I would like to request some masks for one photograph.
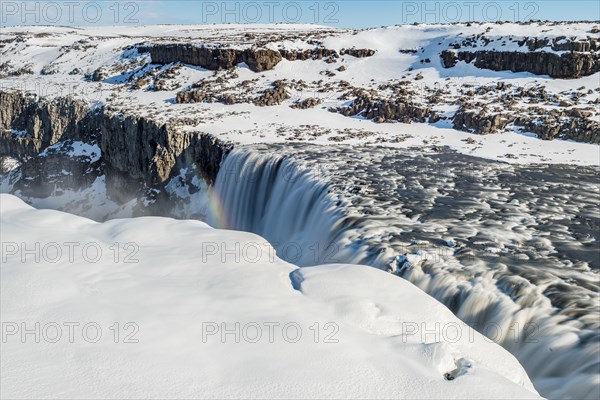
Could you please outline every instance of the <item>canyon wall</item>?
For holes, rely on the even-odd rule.
[[[62,138],[70,138],[74,139],[86,136],[94,136],[96,132],[96,114],[90,110],[83,101],[70,98],[64,98],[58,101],[52,101],[16,91],[7,92],[0,91],[0,139],[0,156],[17,154],[30,157],[38,153],[47,147],[56,143]]]
[[[168,64],[178,62],[201,67],[211,70],[229,69],[241,63],[245,63],[254,73],[272,69],[284,58],[290,61],[327,58],[332,59],[347,55],[359,58],[369,57],[375,54],[375,50],[367,49],[342,49],[339,53],[335,50],[323,48],[318,48],[303,50],[279,50],[251,48],[247,49],[237,49],[199,46],[194,44],[177,43],[173,44],[158,44],[144,45],[137,48],[140,53],[149,53],[154,64]]]
[[[97,176],[105,173],[108,195],[118,202],[125,202],[141,190],[161,186],[182,168],[194,166],[204,181],[211,185],[216,178],[222,158],[231,150],[232,145],[202,132],[183,132],[172,126],[147,118],[112,110],[106,107],[91,109],[83,102],[67,96],[51,100],[43,99],[17,91],[0,92],[3,107],[0,111],[0,156],[9,156],[21,160],[23,177],[18,188],[36,196],[48,196],[55,184],[76,189],[80,186],[89,184]],[[73,140],[99,148],[98,160],[73,153]],[[68,152],[59,151],[64,147]]]
[[[477,68],[488,69],[496,71],[528,72],[538,75],[547,75],[554,78],[571,79],[587,76],[600,71],[600,56],[595,53],[571,52],[560,55],[548,52],[487,51],[462,51],[446,50],[441,53],[442,65],[446,68],[450,68],[456,65],[458,61],[473,62]]]

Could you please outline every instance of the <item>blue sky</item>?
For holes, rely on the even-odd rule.
[[[0,25],[38,24],[53,25],[95,25],[192,24],[231,23],[313,23],[338,27],[369,27],[419,22],[442,23],[465,21],[524,21],[532,19],[551,20],[600,20],[600,0],[565,0],[519,1],[515,0],[475,1],[470,0],[440,1],[423,0],[419,1],[389,0],[362,1],[350,0],[331,1],[303,0],[243,0],[239,1],[225,0],[206,1],[202,0],[118,0],[68,1],[64,0],[16,1],[3,0],[0,4]]]

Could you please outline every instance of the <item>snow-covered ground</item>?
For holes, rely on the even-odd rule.
[[[100,223],[56,211],[33,209],[12,195],[0,195],[2,244],[1,287],[2,344],[1,348],[2,398],[371,398],[539,398],[522,368],[509,353],[463,324],[446,308],[408,282],[372,268],[356,265],[326,265],[300,269],[277,258],[265,240],[252,234],[212,229],[202,222],[152,218],[128,219]]]
[[[597,37],[595,23],[529,24],[500,24],[411,25],[362,30],[335,29],[310,25],[241,25],[114,27],[69,28],[65,27],[12,27],[3,29],[2,37],[6,42],[0,52],[6,61],[0,68],[4,74],[1,88],[16,88],[47,97],[67,95],[147,116],[192,130],[215,134],[221,139],[241,143],[284,142],[292,140],[319,143],[373,144],[401,147],[447,145],[463,153],[513,163],[537,162],[600,165],[600,152],[597,145],[560,140],[543,141],[523,128],[510,124],[498,134],[478,135],[452,129],[452,117],[462,102],[473,100],[499,112],[508,110],[499,101],[519,89],[542,91],[551,99],[546,101],[515,96],[515,108],[507,114],[531,115],[531,107],[546,107],[560,112],[584,109],[590,114],[587,120],[598,123],[599,73],[574,79],[558,79],[526,72],[495,71],[480,69],[461,61],[453,68],[443,68],[439,53],[459,43],[463,50],[527,51],[527,46],[518,44],[528,38],[577,41]],[[273,69],[258,73],[241,64],[229,71],[216,72],[185,64],[177,67],[174,77],[162,78],[163,90],[156,90],[156,80],[174,66],[152,64],[149,54],[136,51],[141,44],[186,43],[236,49],[253,47],[290,50],[315,48],[315,42],[322,48],[339,51],[350,48],[375,50],[374,56],[363,58],[344,56],[327,63],[325,59],[298,61],[281,60]],[[394,99],[396,94],[382,87],[403,83],[412,102],[431,108],[443,118],[435,123],[378,123],[358,116],[350,118],[328,110],[350,105],[354,96],[347,96],[348,90],[365,90],[377,98]],[[188,89],[197,82],[208,82],[209,92],[219,95],[255,96],[282,79],[288,83],[288,99],[277,105],[259,107],[247,102],[226,105],[219,102],[176,104],[177,93]],[[494,87],[498,84],[511,85],[506,92],[494,91],[473,95],[471,88]],[[310,98],[318,99],[321,103],[310,109],[291,109],[291,105]],[[87,79],[100,69],[104,75],[96,82]],[[434,104],[430,97],[441,90],[441,100]],[[549,46],[534,51],[556,52]]]

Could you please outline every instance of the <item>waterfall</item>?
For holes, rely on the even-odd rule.
[[[214,205],[208,221],[214,226],[252,232],[262,236],[272,244],[280,258],[301,266],[329,263],[360,263],[390,271],[408,280],[450,308],[457,316],[513,353],[525,368],[537,389],[542,395],[552,398],[598,398],[600,394],[600,345],[597,315],[577,302],[565,300],[565,305],[559,309],[544,295],[545,285],[535,279],[521,277],[500,263],[493,268],[480,259],[468,266],[452,256],[443,263],[423,257],[417,260],[399,252],[392,239],[375,240],[372,231],[385,231],[386,221],[351,211],[352,207],[341,194],[336,194],[322,174],[289,157],[246,149],[235,149],[224,160],[210,196]],[[566,288],[564,298],[570,298]]]
[[[300,266],[306,266],[335,262],[337,256],[337,247],[340,240],[338,234],[343,231],[344,220],[339,202],[329,195],[328,185],[317,177],[312,170],[302,167],[289,158],[264,155],[243,149],[234,151],[223,163],[211,194],[212,202],[215,206],[208,217],[211,225],[221,228],[253,232],[267,239],[275,249],[279,257]]]

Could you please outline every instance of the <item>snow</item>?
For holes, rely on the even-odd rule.
[[[96,144],[91,144],[80,141],[64,141],[48,147],[38,156],[45,157],[51,154],[60,153],[70,157],[85,157],[89,158],[90,164],[99,161],[101,156],[101,148]]]
[[[0,157],[0,171],[3,171],[0,175],[0,193],[8,193],[12,188],[15,182],[21,178],[22,174],[20,170],[21,162],[17,159],[12,157],[6,156],[4,157]]]
[[[443,122],[433,125],[423,123],[401,124],[377,124],[362,118],[350,118],[318,108],[303,110],[292,109],[286,106],[277,106],[261,108],[248,105],[222,105],[211,104],[205,105],[207,109],[223,111],[227,109],[236,114],[225,119],[209,120],[202,125],[202,131],[242,144],[263,143],[283,143],[288,141],[287,136],[283,137],[277,135],[277,129],[281,126],[273,121],[284,121],[287,131],[300,128],[304,125],[309,124],[331,132],[315,139],[310,143],[326,145],[333,143],[328,139],[346,128],[373,132],[390,140],[385,147],[406,148],[416,147],[426,151],[423,144],[447,146],[464,154],[518,164],[535,163],[550,163],[584,165],[600,165],[600,151],[598,145],[559,140],[543,141],[532,135],[526,136],[516,132],[506,132],[501,134],[481,136],[445,127]],[[362,139],[354,138],[343,142],[350,145],[371,144]],[[506,152],[516,152],[518,159],[505,158]],[[470,145],[465,141],[470,138],[478,141],[476,146]],[[392,142],[392,138],[402,138],[399,142]],[[511,150],[506,146],[513,144]]]
[[[300,269],[277,258],[264,239],[248,233],[216,230],[199,221],[179,221],[163,218],[137,218],[99,223],[57,211],[33,209],[14,196],[0,195],[2,248],[1,281],[3,341],[1,349],[2,397],[119,398],[308,398],[538,398],[523,369],[510,354],[461,323],[449,310],[408,282],[372,268],[353,265],[327,265]],[[35,334],[22,335],[21,328],[34,329],[36,321],[40,323],[40,343],[34,343]],[[236,343],[234,332],[222,337],[221,322],[230,330],[240,323],[240,340]],[[295,341],[295,328],[284,331],[285,324],[302,329],[302,336]],[[38,242],[40,262],[24,249],[35,249]],[[63,243],[76,243],[72,257]],[[73,323],[73,341],[65,323]],[[258,325],[263,335],[255,341]],[[95,324],[84,334],[83,325]],[[86,245],[100,251],[83,251]],[[52,344],[57,332],[64,335]],[[266,326],[273,326],[272,338]]]
[[[126,218],[132,216],[137,203],[136,198],[124,204],[119,204],[108,197],[106,185],[106,177],[103,175],[96,178],[89,187],[84,188],[80,190],[56,188],[50,196],[43,198],[30,196],[23,194],[20,190],[16,190],[14,194],[27,200],[32,206],[42,209],[55,209],[65,211],[92,219],[101,221],[113,218]],[[10,174],[0,182],[0,188],[3,193],[9,193],[12,188],[10,184],[20,177],[20,175],[14,177]],[[20,174],[20,169],[16,171]]]
[[[217,43],[229,48],[243,48],[253,45],[244,35],[268,34],[277,39],[262,40],[271,48],[304,49],[314,47],[306,41],[311,35],[322,40],[324,47],[339,50],[346,48],[369,48],[377,51],[373,57],[357,58],[346,55],[337,64],[327,64],[321,60],[281,61],[273,70],[255,73],[242,64],[235,69],[238,77],[227,81],[237,94],[244,93],[243,80],[258,79],[255,87],[266,88],[275,80],[283,79],[337,85],[341,80],[368,90],[403,79],[421,87],[425,101],[426,88],[438,87],[452,91],[455,99],[467,85],[491,85],[503,83],[526,88],[543,88],[549,93],[572,92],[581,87],[594,90],[583,98],[591,107],[600,94],[597,90],[600,73],[576,79],[564,80],[524,73],[484,70],[462,62],[450,69],[442,68],[439,53],[463,38],[480,35],[494,40],[487,45],[480,40],[464,49],[507,50],[527,51],[527,46],[519,47],[515,41],[527,37],[585,39],[596,23],[545,24],[541,23],[521,24],[497,24],[408,25],[362,30],[335,29],[313,25],[176,25],[72,28],[62,27],[6,27],[2,35],[11,38],[20,31],[28,34],[26,41],[10,43],[3,52],[16,66],[30,64],[35,74],[2,78],[2,88],[18,88],[46,96],[71,94],[92,102],[121,106],[129,112],[152,116],[166,122],[178,121],[182,116],[198,116],[202,120],[184,123],[186,129],[216,134],[221,139],[243,144],[290,141],[279,132],[304,131],[297,139],[319,144],[332,144],[331,138],[344,128],[375,134],[376,138],[343,140],[345,144],[384,145],[397,148],[448,146],[462,153],[513,163],[561,163],[583,165],[600,165],[599,145],[556,141],[543,141],[536,137],[509,131],[493,135],[481,136],[452,129],[450,119],[433,124],[380,124],[361,118],[349,118],[326,111],[330,107],[343,106],[346,100],[337,100],[341,93],[335,90],[323,93],[312,87],[303,93],[292,91],[290,100],[281,105],[263,108],[248,104],[226,105],[218,103],[174,104],[177,92],[200,80],[213,76],[212,71],[184,65],[175,80],[181,85],[178,89],[157,92],[131,89],[117,82],[145,63],[148,57],[131,50],[131,46],[147,43],[180,41],[209,45]],[[101,66],[113,72],[104,82],[88,82],[82,74],[68,75],[76,67],[88,75]],[[290,110],[291,102],[310,97],[320,97],[324,102],[311,110]],[[443,102],[433,108],[449,118],[458,106]],[[49,64],[58,67],[58,74],[38,75]],[[327,77],[323,72],[334,71],[341,63],[346,67],[345,71]],[[414,49],[418,53],[404,54],[398,50]],[[331,131],[315,138],[317,129]],[[589,118],[595,122],[599,118],[597,112]],[[477,140],[476,144],[466,142],[467,138]],[[34,36],[41,33],[52,34],[44,37]],[[414,81],[418,73],[424,78]],[[429,57],[430,63],[420,63]]]

